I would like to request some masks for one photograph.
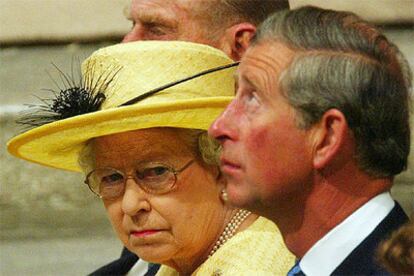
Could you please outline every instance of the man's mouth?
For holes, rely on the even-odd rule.
[[[225,158],[221,158],[220,161],[220,166],[223,173],[227,174],[231,174],[241,169],[241,166]]]

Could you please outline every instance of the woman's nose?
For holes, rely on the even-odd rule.
[[[125,189],[122,200],[122,209],[124,213],[128,215],[133,216],[141,212],[147,212],[151,210],[151,206],[148,200],[148,194],[143,190],[139,186],[132,177],[128,177],[125,184]]]

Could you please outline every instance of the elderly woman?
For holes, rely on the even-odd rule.
[[[218,146],[205,134],[208,126],[229,102],[234,91],[232,62],[221,52],[208,46],[185,42],[137,42],[112,46],[95,52],[83,65],[83,79],[80,85],[72,84],[58,93],[56,99],[41,108],[44,113],[32,115],[21,122],[38,126],[12,139],[8,145],[9,151],[18,157],[52,167],[74,171],[83,171],[86,176],[85,182],[93,192],[101,198],[116,233],[127,249],[146,261],[163,264],[157,275],[246,275],[259,274],[276,275],[285,274],[292,264],[294,258],[286,249],[276,226],[269,221],[243,210],[236,209],[226,204],[225,183],[218,168],[217,157]]]

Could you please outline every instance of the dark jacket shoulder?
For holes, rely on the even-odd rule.
[[[395,206],[391,211],[374,230],[358,247],[354,249],[348,257],[337,267],[333,273],[333,275],[390,275],[381,265],[377,263],[376,256],[376,251],[381,241],[387,239],[393,231],[397,230],[401,226],[408,221],[408,217],[404,212],[400,205],[395,201]]]
[[[120,258],[98,269],[90,274],[89,275],[93,276],[116,275],[126,275],[131,269],[134,265],[139,259],[135,254],[131,252],[126,248],[124,247],[121,254]],[[161,265],[155,264],[150,264],[147,272],[144,276],[152,276],[156,274],[160,266]]]

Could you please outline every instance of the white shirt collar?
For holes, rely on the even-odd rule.
[[[126,275],[129,276],[141,276],[145,275],[148,271],[149,267],[149,263],[140,259],[138,259],[138,260]]]
[[[330,275],[345,259],[377,226],[388,214],[393,208],[395,203],[389,192],[385,192],[371,199],[329,232],[312,246],[300,261],[301,270],[308,276],[318,275],[319,276]]]

